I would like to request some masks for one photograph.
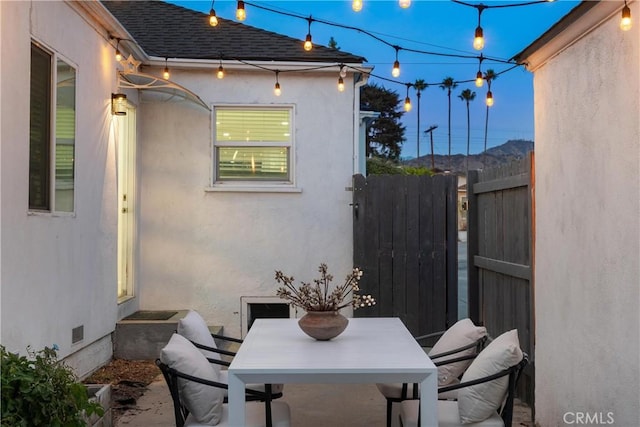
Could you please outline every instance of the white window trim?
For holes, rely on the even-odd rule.
[[[50,111],[50,181],[49,185],[50,197],[50,206],[49,210],[30,209],[27,205],[27,215],[32,216],[65,217],[75,218],[77,206],[77,170],[78,126],[79,74],[80,74],[78,65],[67,57],[40,40],[32,37],[29,49],[34,44],[51,55],[51,83],[52,93]],[[57,60],[61,60],[75,69],[75,108],[74,127],[75,131],[74,138],[74,145],[73,180],[74,184],[73,205],[73,211],[59,211],[55,210],[56,203],[56,181],[55,177],[56,159],[56,123],[57,107],[56,103],[57,99]]]
[[[251,192],[274,193],[301,193],[302,189],[296,186],[296,127],[295,122],[296,112],[294,104],[211,104],[211,139],[210,186],[205,188],[205,192]],[[289,157],[289,171],[290,181],[217,181],[216,172],[217,159],[216,156],[216,147],[219,146],[231,145],[226,143],[216,144],[216,130],[215,126],[216,112],[216,108],[262,108],[266,109],[273,108],[281,109],[285,108],[291,110],[291,139]],[[263,146],[263,144],[250,144],[248,145]],[[276,147],[279,144],[269,144]]]

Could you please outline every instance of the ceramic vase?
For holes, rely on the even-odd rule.
[[[303,317],[299,319],[298,323],[301,329],[309,336],[317,340],[324,341],[334,338],[341,334],[346,328],[348,324],[348,319],[337,311],[308,311]]]

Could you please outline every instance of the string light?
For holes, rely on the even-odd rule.
[[[411,101],[409,95],[409,89],[411,86],[410,82],[409,84],[408,82],[406,85],[407,88],[406,95],[404,102],[404,110],[407,112],[411,111],[412,105],[411,106]]]
[[[399,0],[399,6],[404,9],[409,8],[411,4],[411,0]]]
[[[237,3],[236,15],[236,19],[239,21],[243,21],[247,18],[246,17],[245,5],[243,0],[238,0]]]
[[[222,60],[220,58],[220,64],[217,71],[217,78],[219,79],[223,79],[224,77],[224,69],[222,64]]]
[[[119,49],[119,45],[120,39],[117,39],[117,43],[115,53],[115,58],[118,62],[122,60],[122,55]]]
[[[347,74],[347,70],[345,65],[344,64],[340,64],[340,69],[339,76],[343,78],[345,78]]]
[[[306,39],[303,46],[305,51],[311,51],[313,47],[312,42],[312,38],[310,30],[311,26],[312,19],[310,16],[308,19],[308,33],[306,37]]]
[[[165,80],[168,80],[170,78],[170,74],[167,62],[168,60],[168,58],[165,58],[165,67],[163,71],[163,76]]]
[[[338,89],[340,92],[344,92],[345,88],[343,77],[340,76],[338,79]]]
[[[624,2],[624,6],[622,10],[622,15],[620,23],[620,27],[623,31],[627,31],[631,29],[632,25],[631,15],[631,11],[627,4],[626,0]]]
[[[213,7],[214,3],[215,0],[212,0],[211,7],[209,15],[209,22],[210,26],[214,27],[218,25],[218,19],[215,11]]]
[[[352,10],[355,12],[359,12],[362,10],[363,4],[363,0],[353,0],[352,3]]]
[[[398,56],[399,48],[398,46],[395,46],[395,54],[396,52],[395,60],[392,71],[392,76],[396,78],[400,76],[400,64],[398,60]]]
[[[490,89],[487,93],[486,98],[486,103],[487,107],[490,107],[494,105],[494,101],[493,96],[491,91]]]
[[[481,26],[481,15],[483,11],[487,6],[483,5],[484,4],[480,4],[476,6],[478,13],[478,25],[475,31],[474,37],[473,44],[474,49],[479,50],[483,50],[485,43],[484,39],[483,30]]]
[[[278,80],[279,70],[276,70],[275,72],[276,78],[276,82],[274,88],[274,93],[276,96],[280,96],[281,94],[281,89],[280,84]]]
[[[478,71],[476,75],[475,84],[476,87],[480,88],[483,86],[484,82],[483,74],[481,70],[481,66],[484,59],[483,55],[481,54],[479,58],[479,66]]]

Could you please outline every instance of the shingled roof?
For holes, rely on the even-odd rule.
[[[208,26],[208,15],[203,13],[161,1],[111,1],[101,0],[103,4],[134,38],[138,45],[150,56],[187,59],[231,59],[261,61],[356,63],[365,62],[365,58],[335,49],[316,45],[310,52],[305,51],[300,40],[229,20],[219,18],[219,25],[215,27]]]

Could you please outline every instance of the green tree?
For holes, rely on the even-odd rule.
[[[467,172],[469,166],[468,161],[469,163],[470,147],[470,102],[474,100],[476,96],[475,92],[469,89],[464,89],[457,97],[466,103],[467,117],[467,141],[466,162],[466,166]]]
[[[486,155],[487,145],[488,123],[489,117],[489,112],[490,106],[488,103],[486,106],[485,120],[484,137],[484,144],[483,157]],[[491,90],[491,85],[492,81],[496,79],[498,76],[493,69],[487,69],[484,75],[484,79],[486,80],[489,93]]]
[[[416,91],[417,103],[417,147],[416,158],[420,158],[420,119],[421,117],[420,112],[421,96],[421,92],[427,88],[428,86],[423,79],[417,79],[413,84]]]
[[[362,87],[360,99],[360,109],[363,111],[371,111],[379,113],[379,116],[373,121],[368,130],[366,136],[366,151],[367,157],[374,156],[395,160],[399,159],[402,144],[405,140],[404,134],[406,129],[399,121],[405,112],[400,107],[400,99],[397,93],[375,84],[370,84]]]
[[[340,48],[338,45],[336,40],[335,40],[332,35],[328,43],[328,47],[332,49],[340,50]]]
[[[440,88],[447,91],[448,103],[448,162],[449,170],[451,167],[451,94],[452,90],[456,88],[457,84],[452,77],[447,77],[443,79],[441,85],[440,83]]]

